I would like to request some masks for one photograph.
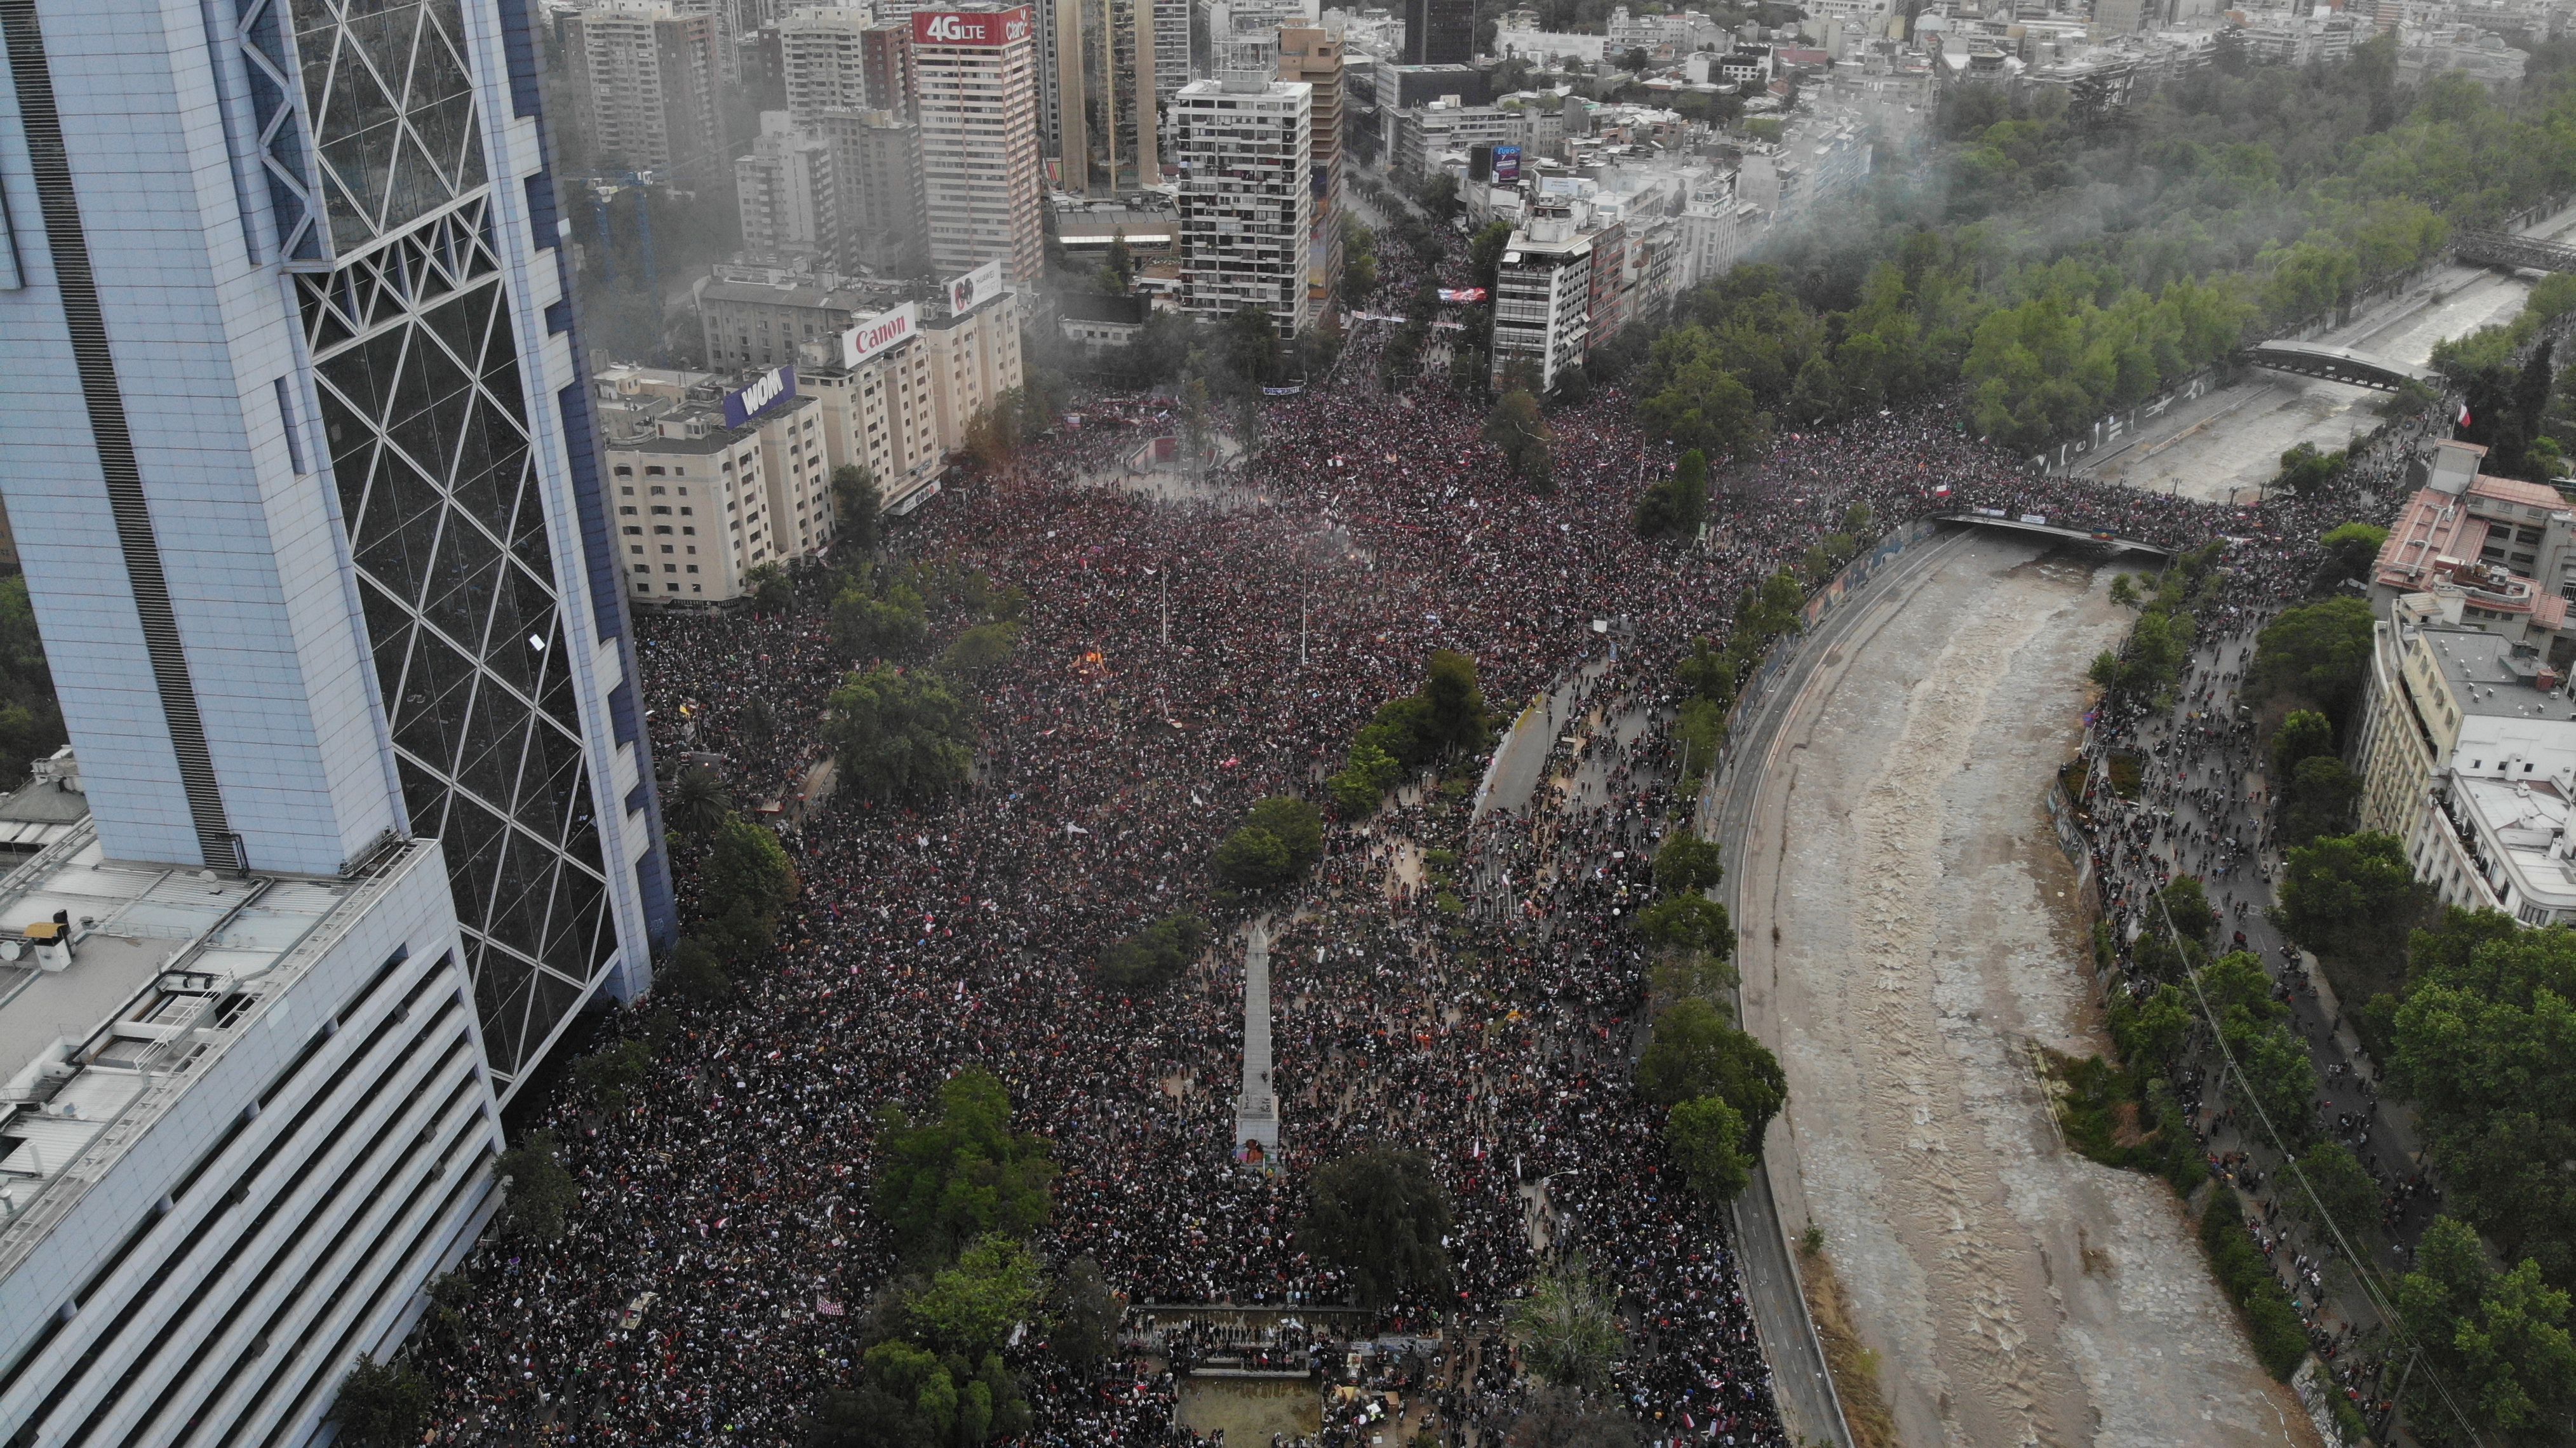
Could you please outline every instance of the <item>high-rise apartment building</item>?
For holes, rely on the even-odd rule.
[[[1150,0],[1153,37],[1154,89],[1159,115],[1167,117],[1178,91],[1196,77],[1191,71],[1191,0]]]
[[[1408,65],[1469,65],[1475,57],[1476,15],[1474,0],[1403,0],[1404,44],[1402,63]]]
[[[659,173],[663,179],[702,183],[714,179],[725,161],[716,98],[721,71],[718,23],[712,14],[682,14],[658,0],[614,0],[602,9],[578,11],[564,22],[568,64],[587,119],[594,157],[609,170]]]
[[[787,110],[799,130],[818,130],[829,113],[875,110],[909,113],[909,28],[878,21],[864,6],[832,6],[794,11],[779,22],[778,29]]]
[[[1283,338],[1298,332],[1313,315],[1308,298],[1314,200],[1310,179],[1313,90],[1307,83],[1275,81],[1261,73],[1238,73],[1185,86],[1176,99],[1175,151],[1181,170],[1181,307],[1210,316],[1254,307],[1267,313]]]
[[[4,0],[0,14],[16,123],[0,132],[0,190],[13,223],[0,272],[0,360],[18,379],[17,405],[0,411],[0,480],[91,813],[0,890],[0,1420],[15,1443],[296,1444],[315,1434],[350,1363],[395,1338],[490,1207],[499,1108],[595,992],[639,993],[675,924],[627,625],[582,380],[526,12],[508,0],[403,0],[227,10],[219,24],[140,0]]]
[[[890,111],[836,112],[825,117],[822,130],[831,143],[839,207],[838,254],[844,269],[908,274],[928,266],[923,230],[924,197],[917,125]]]
[[[749,252],[779,258],[837,254],[840,214],[834,148],[825,137],[795,128],[786,112],[764,112],[752,152],[734,162],[738,211],[745,247]]]
[[[1049,68],[1044,83],[1042,133],[1058,161],[1060,186],[1071,191],[1104,194],[1161,184],[1160,130],[1163,102],[1177,88],[1164,82],[1166,22],[1153,0],[1049,0],[1042,48]],[[1186,10],[1182,11],[1180,41],[1186,47]]]
[[[1310,86],[1311,103],[1309,183],[1314,199],[1309,265],[1309,298],[1319,316],[1329,307],[1341,270],[1343,160],[1342,145],[1344,56],[1341,37],[1315,27],[1285,27],[1278,31],[1277,78]]]
[[[1012,282],[1034,286],[1043,271],[1043,179],[1038,155],[1036,48],[1027,6],[916,11],[912,14],[915,94],[928,251],[933,265],[944,274],[965,273],[986,260],[999,259]]]

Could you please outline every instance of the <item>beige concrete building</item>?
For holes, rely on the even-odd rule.
[[[882,288],[863,287],[778,268],[718,266],[693,286],[708,365],[722,371],[765,368],[799,360],[802,344],[833,338],[859,320],[891,307],[898,293]]]
[[[1307,84],[1310,88],[1309,173],[1315,193],[1308,270],[1309,298],[1314,316],[1328,312],[1340,277],[1343,250],[1341,243],[1344,166],[1341,141],[1344,110],[1344,57],[1341,37],[1318,27],[1285,27],[1278,31],[1277,79]]]
[[[2532,926],[2576,922],[2576,861],[2570,860],[2569,811],[2576,798],[2576,708],[2561,676],[2535,649],[2488,630],[2462,626],[2463,591],[2448,587],[2399,599],[2376,627],[2369,695],[2355,752],[2364,783],[2360,826],[2399,837],[2415,873],[2448,905],[2503,911]]]
[[[621,363],[594,378],[605,455],[616,494],[618,551],[631,598],[650,603],[721,603],[743,596],[752,570],[812,555],[828,545],[833,527],[829,483],[833,462],[821,399],[799,388],[793,368],[758,370],[731,384],[712,374],[643,368]]]
[[[953,453],[964,447],[968,425],[978,413],[1021,385],[1023,375],[1017,303],[1013,295],[1005,292],[962,314],[925,319],[922,342],[929,354],[933,379],[932,400],[942,450]]]

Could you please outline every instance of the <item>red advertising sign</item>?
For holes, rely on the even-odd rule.
[[[1030,9],[1023,7],[993,11],[915,10],[912,15],[914,43],[922,45],[1000,47],[1027,37],[1031,32]]]

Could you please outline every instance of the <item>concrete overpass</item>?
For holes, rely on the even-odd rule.
[[[1972,510],[1934,515],[1935,520],[1943,523],[2046,536],[2065,541],[2088,544],[2112,553],[2135,552],[2150,554],[2160,558],[2172,556],[2174,550],[2157,544],[2120,537],[2108,531],[2089,529],[2051,520],[2048,515],[2036,514],[2011,515],[2001,510]]]
[[[2346,348],[2303,342],[2271,341],[2248,348],[2239,357],[2248,364],[2272,370],[2394,393],[2411,381],[2437,390],[2443,385],[2438,374],[2426,368],[2409,366]]]

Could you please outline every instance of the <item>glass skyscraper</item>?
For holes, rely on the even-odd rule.
[[[505,1097],[592,992],[638,993],[676,923],[620,590],[544,137],[528,0],[0,0],[16,125],[0,127],[0,183],[10,230],[0,260],[0,353],[18,387],[0,418],[0,479],[75,744],[94,780],[92,809],[109,855],[258,874],[340,874],[389,834],[441,840],[486,1052]]]

